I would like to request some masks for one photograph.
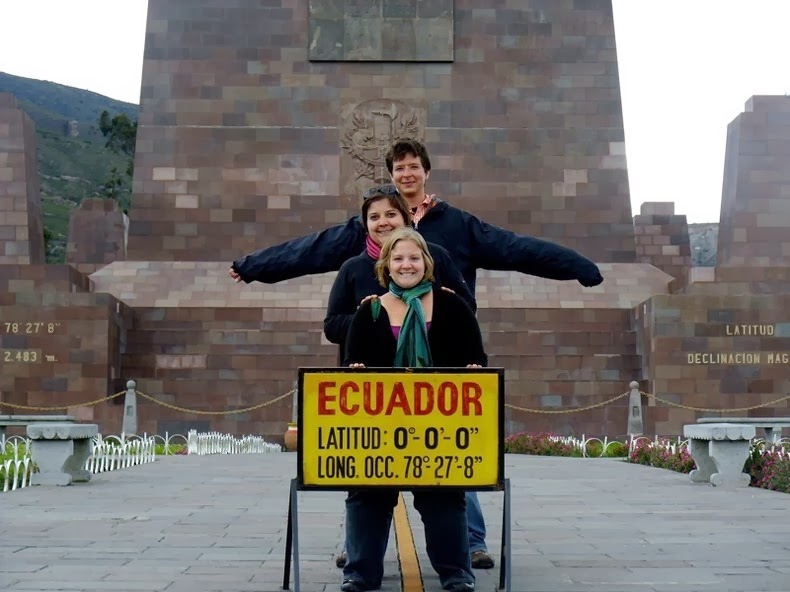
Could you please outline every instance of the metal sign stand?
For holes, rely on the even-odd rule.
[[[293,580],[293,592],[300,592],[299,540],[298,535],[298,491],[303,490],[300,487],[302,474],[300,469],[297,478],[291,479],[287,517],[286,538],[282,590],[290,590],[290,576],[292,562],[294,575]],[[502,457],[502,451],[500,447],[500,486],[493,490],[498,490],[501,486],[503,491],[502,535],[500,559],[500,568],[498,589],[507,592],[511,592],[512,550],[511,509],[511,487],[510,480],[504,477],[504,463]],[[299,437],[297,451],[301,460],[303,429],[301,413],[304,406],[299,405]],[[302,376],[304,369],[300,369],[299,387],[297,391],[301,399],[302,391]],[[500,407],[500,436],[501,438],[503,415]],[[500,386],[500,391],[504,397],[503,390]],[[502,376],[500,384],[504,383]]]
[[[500,561],[500,569],[498,589],[503,589],[507,592],[511,592],[511,578],[512,542],[511,519],[511,490],[509,478],[504,478],[504,485],[503,512],[502,535]]]
[[[287,518],[286,543],[282,590],[289,590],[290,581],[291,561],[293,556],[294,576],[294,587],[293,592],[300,592],[299,567],[298,516],[297,479],[292,479],[290,485],[290,494]],[[504,478],[504,485],[502,536],[501,543],[500,568],[498,589],[507,592],[511,592],[512,531],[511,526],[511,487],[509,478]]]
[[[294,592],[300,592],[299,569],[298,519],[297,479],[293,478],[290,483],[290,492],[287,519],[286,543],[282,590],[289,590],[289,583],[291,563],[291,559],[293,554],[294,574]]]

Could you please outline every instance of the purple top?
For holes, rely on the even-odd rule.
[[[398,340],[401,328],[402,327],[392,325],[391,327],[392,333],[395,339]],[[431,324],[429,320],[427,323],[426,321],[426,330],[430,330]]]

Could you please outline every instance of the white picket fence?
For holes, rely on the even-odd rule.
[[[155,438],[146,435],[142,436],[109,436],[105,438],[99,433],[93,440],[93,448],[92,453],[86,463],[86,470],[94,474],[125,468],[154,461],[156,457],[155,450]]]
[[[249,435],[238,438],[231,435],[216,432],[204,433],[199,433],[195,430],[189,430],[187,438],[187,454],[205,455],[218,454],[249,454],[282,452],[282,448],[279,444],[267,443],[263,437]]]
[[[596,457],[605,457],[610,446],[618,445],[627,446],[627,442],[620,441],[615,439],[610,441],[606,435],[602,439],[595,437],[586,438],[586,435],[582,435],[581,438],[570,436],[550,436],[546,439],[550,441],[572,446],[576,450],[582,453],[582,457],[594,457],[595,455],[591,455],[588,445],[595,442],[601,445],[601,450]]]
[[[126,468],[155,461],[157,441],[164,444],[165,455],[169,453],[169,447],[179,441],[187,445],[187,454],[207,455],[212,454],[244,454],[282,452],[281,445],[266,442],[264,438],[256,436],[245,436],[238,438],[231,435],[214,432],[208,433],[199,433],[195,430],[191,430],[186,437],[180,434],[160,436],[128,436],[124,434],[106,436],[98,435],[92,439],[92,453],[86,463],[85,469],[94,474]],[[0,450],[12,449],[13,457],[3,461],[2,491],[6,492],[30,486],[30,476],[32,472],[31,441],[18,435],[8,438],[0,438]]]
[[[29,486],[30,477],[31,471],[29,470],[31,462],[29,441],[24,438],[16,436],[6,439],[1,439],[2,450],[12,449],[13,453],[13,458],[6,459],[3,463],[4,474],[3,483],[3,492],[11,491]]]

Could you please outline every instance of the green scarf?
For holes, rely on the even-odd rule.
[[[432,366],[432,359],[428,341],[427,330],[424,312],[420,297],[432,291],[432,282],[424,280],[417,285],[409,289],[403,289],[390,280],[389,287],[389,292],[406,303],[407,311],[399,335],[394,363],[394,367],[412,367],[419,368]]]

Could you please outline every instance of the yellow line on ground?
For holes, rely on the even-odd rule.
[[[403,494],[401,493],[394,511],[394,519],[397,548],[402,580],[402,592],[424,592],[419,563]]]

